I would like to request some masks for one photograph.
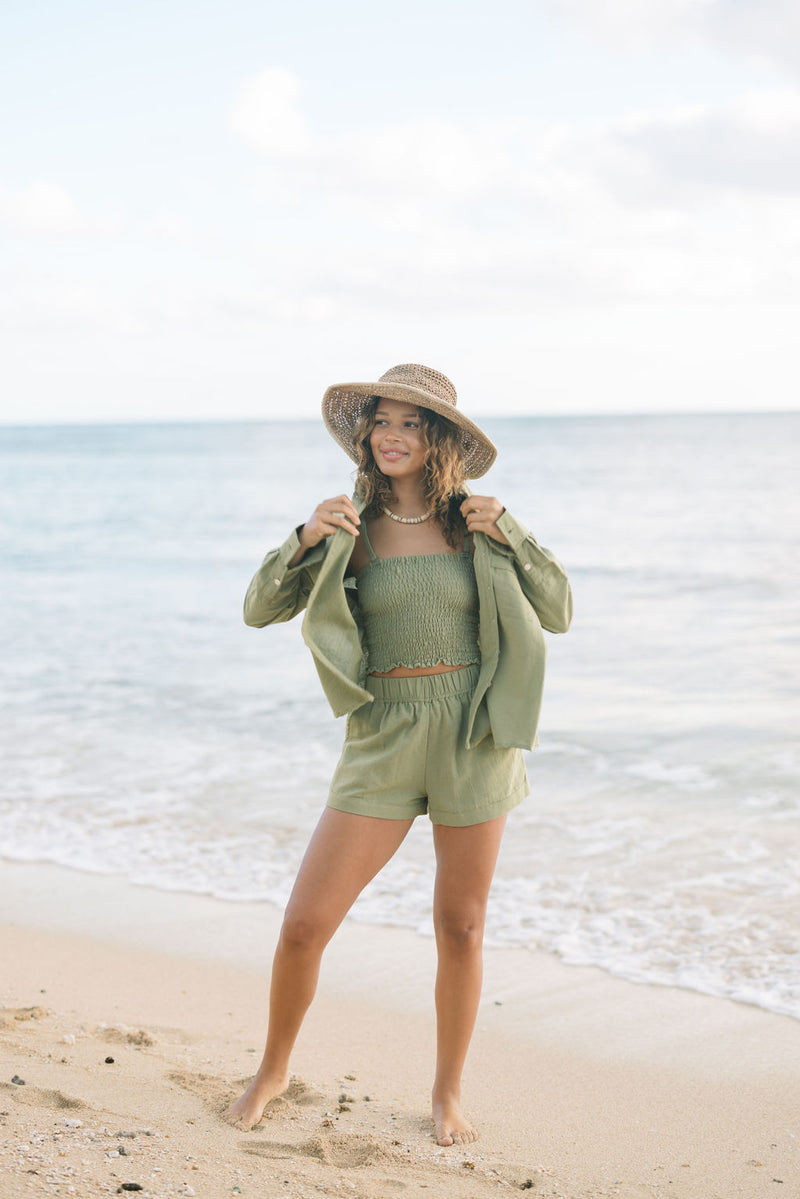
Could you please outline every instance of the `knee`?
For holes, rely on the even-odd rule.
[[[287,912],[284,918],[280,936],[280,946],[288,952],[297,953],[309,952],[324,946],[328,938],[320,922],[312,917]]]
[[[466,955],[480,950],[483,942],[484,920],[484,912],[456,911],[439,912],[435,918],[435,930],[439,948],[448,952]]]

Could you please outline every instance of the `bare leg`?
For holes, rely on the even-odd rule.
[[[473,1142],[479,1135],[463,1114],[461,1106],[461,1077],[475,1022],[481,992],[483,965],[482,952],[486,905],[506,820],[504,816],[468,828],[434,825],[437,870],[434,897],[434,918],[438,955],[438,968],[435,993],[437,1020],[437,1063],[432,1095],[433,1118],[437,1143],[444,1146]]]
[[[225,1118],[236,1127],[247,1130],[260,1120],[267,1103],[286,1089],[289,1079],[289,1058],[304,1017],[315,993],[323,950],[363,888],[395,853],[411,826],[412,820],[391,820],[361,816],[325,808],[301,864],[287,907],[274,959],[271,981],[268,1036],[262,1062],[248,1090],[225,1112]]]

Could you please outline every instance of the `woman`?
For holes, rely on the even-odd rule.
[[[402,364],[373,382],[329,387],[322,404],[327,429],[358,465],[355,496],[326,499],[282,547],[268,555],[246,592],[245,621],[256,627],[289,619],[305,607],[303,631],[335,715],[349,715],[345,743],[326,806],[304,858],[288,904],[273,964],[268,1035],[262,1065],[244,1095],[227,1110],[226,1118],[238,1128],[250,1129],[289,1081],[289,1056],[316,986],[322,951],[361,891],[395,853],[417,815],[427,812],[433,824],[436,871],[433,902],[438,964],[436,983],[437,1056],[432,1095],[433,1122],[438,1145],[466,1144],[478,1136],[461,1109],[461,1076],[476,1017],[482,981],[482,943],[487,899],[507,815],[529,792],[521,749],[535,745],[544,669],[543,628],[565,632],[571,620],[571,594],[564,570],[494,498],[470,494],[464,479],[481,477],[493,463],[497,451],[484,433],[457,409],[455,388],[445,376],[424,366]]]

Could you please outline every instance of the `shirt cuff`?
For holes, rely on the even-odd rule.
[[[513,551],[517,554],[529,535],[528,530],[506,509],[498,518],[496,522],[498,528],[504,535]]]

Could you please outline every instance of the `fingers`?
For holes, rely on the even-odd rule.
[[[460,511],[464,518],[469,533],[483,533],[501,544],[509,545],[508,540],[495,523],[505,510],[504,506],[494,497],[476,496],[470,496],[461,504]]]
[[[326,501],[319,505],[316,511],[325,522],[331,526],[334,531],[336,527],[341,527],[355,535],[360,524],[360,518],[354,504],[347,496],[343,495]]]
[[[462,503],[460,510],[470,532],[479,531],[486,531],[493,526],[498,518],[504,512],[504,507],[495,497],[475,496],[470,496]]]
[[[343,528],[353,536],[357,534],[360,523],[360,518],[354,504],[345,494],[321,502],[303,527],[300,536],[301,544],[309,548],[335,533],[338,528]]]

